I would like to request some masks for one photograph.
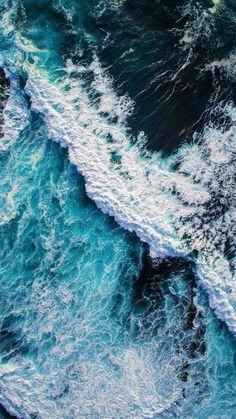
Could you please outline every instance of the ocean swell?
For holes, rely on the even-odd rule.
[[[12,81],[12,93],[5,112],[6,117],[6,137],[11,132],[18,134],[27,123],[28,113],[24,95],[19,87],[17,70],[28,78],[25,90],[31,101],[31,108],[43,115],[50,138],[69,148],[69,159],[85,177],[87,193],[102,211],[114,217],[121,226],[130,231],[134,231],[141,240],[149,244],[151,257],[180,256],[193,258],[196,263],[197,274],[208,293],[210,304],[219,318],[225,321],[232,332],[236,334],[236,300],[234,255],[235,251],[234,229],[235,221],[235,181],[234,177],[235,161],[235,108],[230,104],[220,106],[220,111],[225,117],[225,123],[220,117],[220,124],[209,122],[201,135],[195,135],[193,144],[181,147],[176,155],[164,159],[161,154],[148,152],[145,148],[145,134],[141,132],[137,138],[133,138],[126,119],[131,115],[134,105],[128,96],[118,96],[115,92],[109,75],[102,68],[95,54],[90,64],[83,63],[75,65],[72,60],[67,60],[67,67],[59,70],[65,74],[53,81],[41,59],[47,57],[48,51],[39,51],[9,25],[14,54],[1,61]],[[20,114],[20,120],[16,119],[16,114]],[[17,106],[20,112],[16,112]]]
[[[136,141],[130,137],[128,128],[125,121],[132,107],[127,97],[120,98],[114,93],[110,79],[103,72],[96,57],[89,69],[74,66],[71,62],[68,63],[66,76],[57,83],[51,84],[35,70],[29,73],[26,91],[31,98],[32,106],[34,110],[43,114],[50,138],[69,148],[69,159],[85,177],[87,193],[103,211],[114,217],[121,226],[136,233],[141,240],[148,243],[152,258],[164,257],[171,255],[189,256],[195,250],[198,254],[196,261],[197,272],[209,296],[210,304],[219,318],[225,321],[232,332],[236,332],[234,260],[226,254],[229,246],[231,255],[234,251],[234,222],[235,218],[234,201],[235,111],[229,104],[223,110],[231,122],[229,128],[209,126],[205,128],[203,135],[195,144],[181,148],[177,155],[164,160],[160,155],[147,153],[143,147],[146,138],[142,133]],[[83,73],[93,70],[94,79],[90,87],[94,94],[94,102],[83,84]]]

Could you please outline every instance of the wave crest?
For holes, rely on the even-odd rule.
[[[70,159],[85,177],[87,193],[103,211],[115,217],[119,224],[130,231],[135,231],[139,238],[149,244],[152,257],[162,257],[168,255],[188,255],[194,251],[198,251],[197,266],[198,273],[210,296],[210,303],[218,316],[227,323],[231,331],[236,332],[234,273],[234,258],[228,255],[234,253],[235,245],[234,238],[234,181],[235,153],[234,145],[235,133],[235,109],[230,105],[225,106],[223,111],[231,122],[229,129],[211,126],[206,127],[200,141],[190,146],[183,146],[177,155],[164,160],[159,154],[149,154],[143,147],[146,138],[142,132],[136,141],[130,136],[126,118],[132,107],[127,98],[118,98],[113,90],[111,81],[103,72],[96,58],[89,68],[73,66],[70,61],[65,78],[52,85],[36,71],[31,72],[26,88],[27,94],[31,97],[33,109],[43,114],[49,135],[54,140],[69,148]],[[93,72],[93,80],[89,88],[84,86],[83,77],[87,70]]]

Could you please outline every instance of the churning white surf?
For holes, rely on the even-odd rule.
[[[29,65],[27,69],[29,77],[25,90],[31,99],[32,109],[41,113],[44,117],[49,137],[69,149],[69,159],[85,177],[87,194],[93,199],[101,210],[114,217],[121,226],[136,233],[140,239],[149,244],[152,258],[175,255],[188,255],[194,250],[198,251],[197,266],[198,274],[209,295],[210,303],[219,318],[225,321],[232,332],[236,333],[236,296],[233,260],[229,261],[224,255],[226,243],[230,240],[234,247],[234,226],[235,219],[234,200],[235,134],[235,110],[230,106],[225,107],[225,112],[231,119],[231,126],[226,130],[222,128],[206,127],[200,142],[182,148],[177,155],[165,160],[158,154],[150,154],[142,148],[146,138],[142,132],[137,140],[131,138],[126,121],[127,116],[132,112],[132,104],[127,97],[118,97],[113,90],[111,80],[102,70],[96,57],[89,68],[74,65],[68,61],[64,78],[54,83],[48,81],[46,74]],[[85,85],[84,76],[89,71],[93,71],[94,79],[88,89]],[[221,214],[219,205],[227,204],[227,211]],[[177,160],[180,168],[174,172],[173,165]],[[210,208],[214,199],[214,209]]]
[[[85,177],[87,193],[102,211],[114,217],[121,226],[136,233],[140,239],[150,245],[150,253],[153,258],[176,255],[185,256],[197,251],[197,272],[209,296],[210,304],[219,318],[225,321],[232,332],[236,334],[236,298],[234,257],[235,245],[234,235],[235,213],[234,175],[235,163],[235,110],[230,104],[223,110],[232,123],[227,128],[210,126],[206,127],[202,135],[191,146],[183,146],[176,155],[168,159],[162,158],[160,154],[151,154],[144,149],[145,133],[140,133],[137,139],[132,138],[127,122],[127,116],[131,114],[134,105],[127,96],[119,97],[114,91],[111,79],[102,69],[96,56],[90,65],[75,65],[69,60],[64,71],[65,76],[55,81],[49,81],[49,76],[44,66],[40,69],[20,57],[25,50],[28,54],[35,49],[16,33],[14,37],[18,67],[27,71],[28,79],[25,89],[31,100],[31,108],[43,115],[50,138],[69,148],[69,159]],[[6,68],[13,68],[14,54],[3,61]],[[93,74],[93,80],[88,82],[88,73]],[[234,255],[229,258],[225,256],[228,250]],[[11,78],[15,80],[16,74],[14,69]],[[174,169],[176,161],[179,169]]]

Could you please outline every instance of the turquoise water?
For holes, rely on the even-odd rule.
[[[156,148],[161,148],[162,140],[152,136],[155,112],[149,120],[146,116],[151,110],[146,99],[137,100],[132,113],[128,104],[115,96],[114,88],[135,98],[145,81],[136,77],[142,53],[133,43],[135,28],[143,28],[149,68],[153,56],[148,54],[148,46],[154,49],[155,33],[160,31],[158,55],[174,42],[172,36],[165,40],[165,27],[171,29],[178,20],[180,9],[170,16],[171,2],[162,3],[155,16],[156,3],[148,1],[145,6],[120,1],[82,2],[54,1],[48,4],[44,1],[25,1],[2,2],[0,61],[10,81],[10,98],[5,105],[8,95],[6,80],[2,82],[4,107],[0,160],[0,402],[5,416],[4,409],[19,418],[218,418],[232,419],[236,416],[236,379],[235,338],[226,325],[233,328],[228,309],[233,300],[234,289],[222,269],[210,270],[213,288],[208,283],[201,287],[196,257],[179,255],[171,245],[177,241],[182,252],[182,236],[172,239],[172,219],[160,226],[163,242],[169,242],[170,254],[151,260],[147,246],[132,231],[142,238],[142,224],[152,225],[156,220],[151,211],[157,206],[159,211],[171,204],[162,193],[152,198],[155,205],[146,211],[148,194],[142,197],[143,171],[137,169],[147,166],[151,172],[155,163],[160,165],[161,182],[173,175],[179,162],[175,155],[171,169],[167,171],[168,161],[157,159],[148,167],[146,152],[136,156],[134,146],[139,140],[129,136],[124,148],[120,146],[124,136],[141,128],[148,133],[149,147],[160,140]],[[234,133],[225,113],[224,132],[211,127],[205,131],[209,145],[191,153],[203,163],[197,182],[201,186],[211,182],[209,189],[215,199],[208,213],[208,204],[190,204],[189,208],[197,209],[203,223],[220,211],[224,212],[228,202],[216,207],[222,196],[216,197],[215,182],[220,180],[233,197],[233,186],[228,182],[235,165],[232,154]],[[205,165],[213,148],[218,162],[226,161],[230,169],[225,181],[223,167],[213,166],[217,178],[206,177]],[[215,229],[206,224],[206,230],[211,236],[196,233],[214,254]],[[192,123],[206,104],[203,99],[197,111],[180,123],[179,129]],[[230,221],[227,227],[230,268],[234,269],[234,244],[230,242]],[[222,69],[222,93],[225,79],[234,83],[231,64],[224,63],[229,71],[226,76]],[[196,179],[195,170],[187,160],[181,169],[189,178],[191,170]],[[136,208],[143,210],[142,217],[125,221]],[[119,13],[127,18],[127,31],[116,21]],[[216,277],[222,288],[214,288],[214,275],[220,273],[223,277]],[[195,228],[188,220],[189,213],[183,213],[187,228]],[[123,153],[129,157],[125,172],[122,165]],[[204,11],[214,6],[212,2],[202,2]],[[218,48],[214,59],[223,59],[224,53]],[[224,242],[225,231],[220,223],[219,236]],[[101,74],[98,63],[100,59],[102,68],[108,67],[106,74]],[[216,312],[226,323],[218,319],[209,305],[213,305]],[[180,198],[184,201],[193,197],[190,193]],[[187,230],[189,242],[196,237]],[[211,138],[219,137],[221,148]],[[123,178],[128,186],[123,196]],[[205,257],[204,249],[198,244],[198,250]],[[130,198],[134,206],[125,207]],[[178,147],[178,138],[170,149]],[[188,156],[188,148],[179,151]],[[197,192],[204,197],[205,188]],[[126,51],[126,58],[117,58]],[[100,27],[101,20],[108,26]],[[108,75],[116,78],[112,83]],[[227,1],[226,10],[232,6]],[[122,50],[127,42],[127,51]],[[217,265],[217,258],[211,263]]]
[[[174,262],[163,268],[142,270],[142,246],[135,237],[120,229],[113,220],[102,214],[86,196],[83,179],[68,161],[66,151],[48,141],[42,121],[33,114],[29,124],[13,147],[1,156],[1,329],[1,358],[0,373],[1,403],[19,417],[83,417],[174,417],[178,414],[184,417],[234,417],[234,342],[223,325],[219,324],[209,310],[205,298],[192,297],[193,280],[190,267]],[[189,305],[192,298],[197,307],[192,330],[189,314]],[[223,416],[226,396],[228,406],[227,415]]]

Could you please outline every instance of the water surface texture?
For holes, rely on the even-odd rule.
[[[163,418],[232,419],[236,417],[236,223],[236,107],[236,3],[232,0],[187,1],[169,0],[0,0],[0,340],[0,418],[38,419]]]

